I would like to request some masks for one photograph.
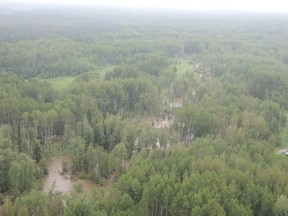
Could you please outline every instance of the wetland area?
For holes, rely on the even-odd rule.
[[[62,170],[62,162],[65,161],[69,162],[70,158],[67,156],[54,156],[49,159],[47,163],[48,175],[46,175],[43,179],[43,191],[48,192],[53,188],[54,191],[57,192],[64,194],[70,194],[74,189],[75,191],[75,185],[78,181],[78,179],[73,177],[69,172],[66,174],[61,174]],[[81,188],[83,192],[88,192],[98,187],[98,185],[87,179],[83,179],[82,181],[81,179]]]

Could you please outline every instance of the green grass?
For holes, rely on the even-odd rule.
[[[280,141],[280,145],[276,146],[275,150],[276,150],[277,153],[280,153],[281,150],[288,149],[288,125],[287,121],[285,125],[281,130],[279,135]],[[287,114],[286,115],[288,118]]]
[[[177,70],[177,74],[180,75],[184,74],[188,71],[189,72],[194,71],[194,67],[193,64],[189,63],[189,61],[182,59],[178,61],[176,65],[175,64],[171,66],[176,66]]]
[[[53,88],[59,91],[62,91],[68,88],[73,82],[76,78],[77,77],[71,76],[66,76],[62,77],[59,77],[44,79],[51,84]],[[97,70],[96,68],[96,72],[100,74],[101,77],[104,77],[105,73],[106,73],[109,71],[113,70],[115,66],[111,65],[106,65],[108,66],[100,67]],[[90,71],[89,73],[91,73]]]
[[[50,83],[54,89],[59,90],[57,91],[61,91],[67,89],[68,86],[72,84],[72,83],[75,79],[77,77],[68,76],[64,76],[66,77],[59,77],[46,79],[46,81]]]
[[[187,72],[193,73],[194,75],[194,79],[199,82],[201,81],[200,74],[199,72],[196,72],[195,67],[192,62],[192,61],[184,59],[180,59],[180,60],[178,59],[176,64],[172,64],[172,68],[173,67],[175,66],[177,69],[177,75],[178,77],[181,76]]]
[[[98,68],[96,71],[100,74],[101,77],[104,77],[105,73],[106,73],[113,70],[115,66],[113,65],[106,65],[106,66]]]
[[[279,137],[280,137],[281,143],[280,147],[282,147],[280,148],[287,147],[288,149],[288,123],[286,122],[285,126],[281,129]]]

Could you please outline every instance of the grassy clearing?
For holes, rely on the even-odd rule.
[[[96,71],[101,75],[99,76],[104,77],[104,75],[108,72],[113,70],[115,66],[113,65],[107,65],[103,67],[99,67]]]
[[[53,88],[59,91],[65,90],[68,86],[72,84],[72,83],[75,79],[77,77],[68,76],[64,76],[66,77],[62,77],[50,78],[45,81],[49,82],[52,86]]]
[[[76,78],[77,77],[71,76],[67,76],[63,77],[59,77],[44,79],[51,84],[53,88],[59,91],[62,91],[68,88],[73,82]],[[109,71],[113,70],[115,66],[111,65],[106,65],[108,66],[100,67],[96,70],[96,73],[100,74],[101,77],[104,77],[105,73],[106,73]],[[89,73],[91,73],[90,71]]]
[[[191,71],[193,72],[194,71],[194,67],[193,64],[186,60],[183,59],[179,60],[176,62],[178,63],[171,66],[176,66],[177,70],[177,74],[180,75],[185,74],[187,72],[191,72]]]
[[[281,142],[280,146],[281,148],[286,147],[288,148],[288,124],[287,121],[285,125],[280,132],[280,135],[279,135]],[[288,114],[287,117],[288,119]]]
[[[175,66],[177,69],[177,75],[178,77],[181,76],[187,72],[193,73],[194,75],[194,79],[197,81],[201,81],[201,76],[200,78],[201,73],[197,72],[196,73],[195,66],[191,61],[183,59],[180,59],[179,61],[178,59],[176,64],[172,64],[172,68],[173,67]]]
[[[288,149],[288,124],[287,121],[285,125],[280,132],[279,136],[280,140],[280,145],[278,146],[276,146],[276,150],[277,154],[282,154],[283,150]],[[288,117],[287,113],[286,116]]]

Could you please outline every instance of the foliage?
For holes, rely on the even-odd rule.
[[[286,158],[275,154],[275,146],[286,148],[288,96],[287,33],[284,27],[288,21],[279,15],[226,15],[184,14],[141,14],[104,10],[89,11],[69,9],[69,12],[60,9],[52,13],[48,11],[39,13],[32,10],[1,13],[0,40],[0,215],[201,215],[287,215],[288,182],[286,175],[288,170]],[[81,181],[77,181],[74,193],[65,197],[52,190],[47,194],[36,189],[46,168],[45,159],[56,153],[67,153],[71,159],[71,172],[74,177],[87,178],[97,183],[99,187],[109,185],[108,189],[98,189],[90,193],[85,193]],[[67,163],[63,162],[61,167],[64,172],[70,171]]]

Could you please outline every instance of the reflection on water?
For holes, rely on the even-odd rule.
[[[73,190],[74,185],[75,181],[73,180],[69,174],[63,175],[60,174],[61,170],[62,162],[63,160],[68,161],[71,159],[67,156],[56,156],[50,158],[47,163],[48,165],[47,167],[49,174],[44,177],[43,180],[43,190],[46,192],[50,192],[48,191],[52,189],[53,186],[55,192],[60,192],[63,194],[68,194],[72,192]],[[89,180],[82,180],[81,183],[83,192],[88,192],[97,187],[98,186],[91,181]]]

